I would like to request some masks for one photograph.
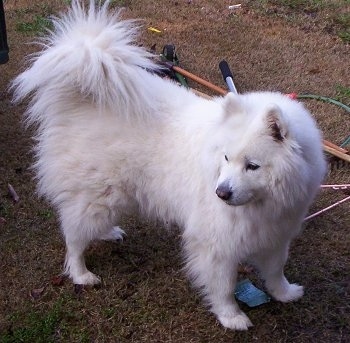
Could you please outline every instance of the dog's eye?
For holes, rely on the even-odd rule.
[[[260,168],[260,166],[259,165],[252,162],[248,162],[250,163],[247,163],[246,168],[246,170],[250,170],[254,171]]]
[[[226,161],[228,161],[228,158],[226,154],[225,156],[224,156]]]

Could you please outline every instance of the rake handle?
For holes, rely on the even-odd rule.
[[[213,91],[218,93],[222,95],[226,95],[228,92],[220,87],[217,86],[193,74],[179,67],[166,62],[166,66],[171,69],[188,78],[204,86],[205,86]]]

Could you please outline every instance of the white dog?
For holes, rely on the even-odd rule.
[[[13,81],[16,101],[31,95],[26,121],[37,126],[36,167],[39,192],[51,202],[58,212],[67,248],[65,269],[75,284],[96,284],[100,279],[86,268],[83,252],[93,239],[121,239],[123,232],[117,225],[122,215],[135,213],[176,223],[182,228],[188,273],[196,286],[201,290],[211,309],[223,326],[243,331],[253,324],[239,308],[233,297],[236,281],[238,263],[248,261],[258,268],[269,292],[275,299],[285,302],[296,300],[303,295],[303,287],[288,282],[283,273],[290,242],[300,231],[303,220],[324,176],[325,167],[320,134],[312,117],[301,104],[281,94],[266,92],[237,95],[231,94],[211,100],[204,99],[168,80],[161,78],[150,71],[157,69],[148,52],[134,44],[137,30],[133,21],[120,21],[118,12],[108,13],[108,3],[96,8],[92,0],[87,12],[78,1],[73,1],[72,9],[60,19],[54,19],[54,30],[45,41],[43,51],[36,56],[31,66]]]

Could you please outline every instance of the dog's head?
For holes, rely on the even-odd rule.
[[[298,143],[290,132],[288,120],[283,113],[283,105],[261,101],[261,96],[246,98],[234,95],[228,95],[224,101],[223,119],[221,125],[225,126],[216,152],[219,156],[219,165],[216,184],[216,193],[218,197],[229,205],[238,206],[253,202],[264,201],[280,190],[289,182],[297,182],[304,170],[296,170],[304,166],[302,152]],[[289,195],[283,194],[284,197]]]

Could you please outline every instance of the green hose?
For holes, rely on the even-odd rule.
[[[309,94],[301,94],[296,96],[299,99],[307,98],[314,99],[322,101],[336,105],[342,108],[349,113],[350,113],[350,107],[346,105],[339,101],[332,98],[317,95]],[[350,136],[348,136],[346,140],[340,145],[340,147],[344,147],[350,144]]]
[[[309,94],[301,94],[296,96],[299,99],[307,98],[319,100],[329,103],[334,104],[342,108],[346,111],[350,113],[350,107],[346,105],[339,101],[332,98],[317,95]]]

